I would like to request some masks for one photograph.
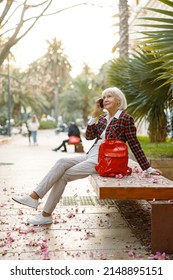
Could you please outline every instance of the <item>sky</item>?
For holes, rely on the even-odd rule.
[[[52,12],[62,8],[85,2],[90,3],[94,3],[94,5],[81,5],[77,7],[66,10],[53,16],[45,17],[39,21],[33,29],[14,47],[12,51],[15,55],[16,61],[21,68],[25,68],[29,64],[44,54],[47,49],[46,39],[50,41],[55,37],[62,42],[65,54],[66,54],[73,68],[72,76],[75,76],[81,72],[84,63],[87,63],[96,74],[102,65],[102,64],[115,56],[111,51],[118,38],[116,34],[118,29],[112,25],[117,20],[111,17],[117,13],[118,5],[118,0],[93,0],[88,1],[74,0],[62,0],[64,1],[56,0],[52,6]]]

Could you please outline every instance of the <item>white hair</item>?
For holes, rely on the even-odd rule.
[[[125,110],[127,107],[127,102],[126,98],[124,94],[121,90],[116,87],[113,87],[105,89],[102,93],[102,98],[104,94],[107,93],[111,93],[115,95],[117,98],[118,96],[120,100],[120,104],[118,108],[121,110]]]

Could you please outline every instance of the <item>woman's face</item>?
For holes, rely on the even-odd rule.
[[[118,110],[119,104],[120,106],[120,101],[119,97],[114,94],[110,92],[106,93],[104,93],[103,97],[102,95],[104,108],[105,109],[109,111],[113,111],[116,110],[114,111]]]

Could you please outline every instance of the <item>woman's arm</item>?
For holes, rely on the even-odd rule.
[[[149,163],[143,151],[139,141],[137,138],[136,133],[136,128],[134,124],[134,121],[132,117],[130,117],[126,122],[125,133],[127,141],[135,157],[142,169],[143,170],[147,171],[147,173],[155,175],[157,175],[161,174],[161,171],[157,169],[152,168]]]
[[[85,135],[87,140],[92,140],[99,137],[99,135],[100,135],[98,130],[98,126],[96,122],[97,120],[97,115],[98,117],[101,112],[102,112],[103,108],[100,107],[99,99],[98,98],[95,102],[94,110],[93,110],[91,119],[89,121],[87,126],[86,133]]]

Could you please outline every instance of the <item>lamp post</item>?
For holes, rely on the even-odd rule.
[[[58,121],[59,110],[58,105],[58,85],[59,84],[55,85],[54,92],[54,111],[56,112],[54,112],[56,123],[57,125]]]
[[[8,136],[11,136],[11,101],[10,86],[10,66],[9,57],[9,53],[8,55],[8,72],[7,76],[8,74],[8,79],[7,79],[8,81],[7,88],[8,104]]]

